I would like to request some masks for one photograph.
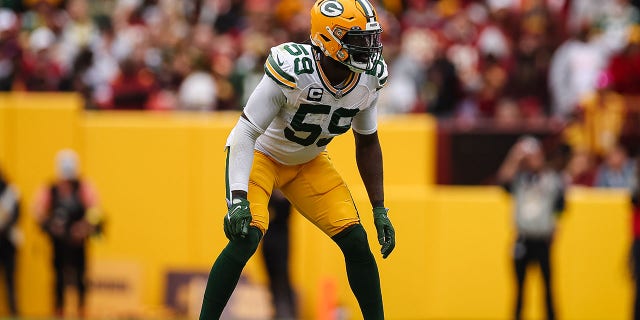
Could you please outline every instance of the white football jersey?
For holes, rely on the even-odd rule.
[[[382,58],[376,64],[374,70],[364,73],[353,73],[340,88],[333,87],[320,67],[317,54],[310,45],[289,42],[272,48],[264,67],[265,74],[279,85],[287,100],[280,107],[280,111],[265,131],[256,141],[256,149],[287,165],[301,164],[311,160],[324,150],[333,137],[345,133],[353,126],[354,131],[363,134],[371,134],[377,130],[375,106],[379,90],[385,85],[388,74],[386,64]],[[374,116],[364,116],[366,110],[373,112]]]

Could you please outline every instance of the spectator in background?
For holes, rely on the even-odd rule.
[[[521,125],[522,113],[521,115],[520,109],[516,101],[512,99],[506,98],[502,98],[496,103],[495,110],[495,123],[497,128],[508,129],[512,129],[516,128]]]
[[[517,284],[514,319],[521,319],[525,278],[528,265],[533,262],[537,262],[542,272],[545,288],[546,318],[550,320],[555,318],[550,257],[550,252],[555,230],[556,216],[564,210],[564,186],[561,176],[556,172],[546,166],[544,153],[538,140],[532,137],[526,137],[519,140],[510,150],[498,173],[498,180],[513,197],[513,208],[517,234],[514,252],[515,269]]]
[[[0,264],[3,269],[7,296],[8,308],[11,316],[17,316],[18,312],[16,300],[15,281],[16,259],[16,249],[21,240],[21,234],[16,226],[20,211],[19,196],[17,189],[9,183],[0,170]]]
[[[477,46],[481,56],[492,56],[503,64],[509,63],[512,53],[512,40],[509,21],[509,13],[506,9],[502,9],[486,12],[486,8],[476,2],[475,4],[469,6],[469,17],[478,17],[474,19],[476,24],[481,26],[477,38]],[[488,14],[491,19],[486,20]]]
[[[66,13],[62,10],[60,8],[62,0],[27,0],[22,2],[26,10],[22,15],[22,32],[27,35],[40,28],[46,28],[57,34],[59,33],[66,21]]]
[[[244,20],[245,16],[243,13],[245,1],[229,0],[223,0],[219,1],[217,6],[218,12],[217,18],[214,23],[214,29],[220,33],[235,32],[239,30],[245,22]]]
[[[184,80],[180,86],[178,93],[178,102],[181,109],[189,110],[210,111],[216,109],[217,91],[215,80],[209,71],[211,66],[203,59],[201,59],[195,63],[196,65],[194,69]]]
[[[611,0],[597,0],[585,1],[567,0],[569,8],[567,8],[566,24],[569,33],[574,33],[583,28],[585,20],[592,22],[597,20],[604,10],[603,10]]]
[[[426,29],[413,28],[405,31],[402,35],[402,45],[399,53],[393,64],[390,68],[391,75],[395,81],[389,83],[388,87],[381,93],[379,104],[381,112],[392,114],[400,113],[421,112],[425,112],[425,103],[427,103],[427,86],[434,83],[427,81],[427,72],[435,57],[435,53],[439,50],[437,40],[434,34]]]
[[[598,45],[593,39],[594,32],[588,24],[584,24],[578,33],[571,38],[565,41],[554,53],[551,59],[549,74],[549,82],[552,108],[551,112],[553,116],[562,119],[566,119],[575,112],[578,105],[583,96],[591,92],[595,89],[598,76],[605,66],[606,62],[605,50]]]
[[[442,17],[439,11],[434,8],[437,4],[433,1],[423,0],[408,0],[406,3],[406,9],[401,13],[400,22],[404,29],[412,28],[427,29],[437,26],[442,21]]]
[[[107,105],[107,108],[119,110],[142,110],[148,108],[148,104],[155,90],[155,80],[153,75],[140,60],[126,59],[120,64],[120,74],[112,84],[111,89],[112,96],[110,101]]]
[[[426,107],[426,111],[438,117],[449,117],[453,116],[463,93],[462,82],[458,74],[455,64],[444,54],[438,54],[429,68],[427,72],[428,81],[432,91],[430,95],[427,99]]]
[[[600,41],[602,46],[606,51],[609,56],[620,52],[628,43],[629,30],[632,25],[640,22],[640,11],[631,5],[629,0],[613,0],[611,1],[606,1],[603,6],[599,7],[595,22],[596,22],[601,30]]]
[[[308,38],[308,22],[307,13],[310,8],[311,3],[297,0],[285,0],[283,1],[277,1],[274,12],[274,15],[277,21],[278,25],[281,25],[289,36],[290,41],[295,42],[305,42]]]
[[[54,58],[56,37],[52,30],[46,27],[40,27],[31,33],[28,42],[29,46],[23,57],[20,75],[18,78],[18,89],[22,89],[28,91],[54,91],[58,90],[63,74],[63,69]]]
[[[87,242],[89,237],[100,230],[102,214],[98,206],[96,193],[91,184],[80,177],[78,158],[74,151],[67,149],[58,152],[55,161],[57,176],[47,187],[41,189],[36,198],[34,205],[34,212],[36,220],[45,232],[49,235],[53,250],[53,263],[55,278],[55,316],[63,316],[65,301],[64,293],[66,284],[72,284],[77,288],[78,298],[78,315],[83,318],[85,314],[87,252]],[[68,277],[73,274],[73,278]]]
[[[536,117],[548,115],[550,111],[548,106],[550,101],[548,88],[547,75],[550,63],[551,49],[547,43],[546,38],[544,33],[539,33],[527,32],[520,36],[515,47],[514,60],[513,65],[509,74],[505,90],[506,94],[516,100],[525,117],[530,119]]]
[[[59,87],[59,91],[78,92],[84,99],[85,106],[88,110],[93,108],[91,104],[93,100],[92,97],[93,87],[88,78],[90,69],[94,62],[93,53],[84,47],[77,55],[74,60],[70,71],[61,80]]]
[[[211,52],[212,62],[211,73],[216,80],[217,88],[217,106],[219,110],[235,110],[239,109],[239,99],[233,82],[235,67],[235,60],[238,56],[239,52],[238,44],[232,35],[224,35],[215,36],[214,41],[217,45]]]
[[[96,18],[99,35],[91,43],[89,48],[92,53],[92,63],[85,76],[84,80],[89,83],[92,90],[90,100],[86,105],[94,109],[108,104],[107,100],[110,99],[111,89],[111,83],[115,80],[118,75],[119,69],[118,61],[116,57],[117,47],[117,39],[113,25],[113,20],[109,17],[102,17]]]
[[[594,186],[604,188],[621,188],[631,190],[635,185],[636,171],[636,165],[633,159],[629,159],[627,152],[623,146],[618,144],[611,149],[606,156],[603,163],[598,167]]]
[[[469,18],[465,11],[460,11],[445,22],[441,30],[446,46],[444,52],[448,61],[452,63],[454,67],[453,70],[460,82],[460,87],[465,94],[478,92],[482,85],[482,76],[480,72],[482,57],[481,53],[476,44],[478,33],[477,28]],[[456,95],[454,91],[449,94]],[[438,60],[433,64],[438,65]]]
[[[595,160],[592,154],[588,151],[584,149],[572,149],[570,158],[564,171],[565,181],[565,185],[576,185],[590,187],[594,185],[596,171],[595,164]]]
[[[627,95],[640,95],[640,25],[636,25],[630,28],[628,36],[628,43],[622,52],[612,57],[608,67],[607,72],[611,75],[612,87],[616,92]]]
[[[59,42],[59,53],[61,60],[61,64],[68,70],[75,59],[85,47],[89,46],[91,42],[96,40],[99,35],[99,30],[89,15],[87,0],[68,0],[66,6],[66,11],[68,14],[68,20],[64,25],[61,31]]]
[[[478,109],[478,115],[482,118],[494,118],[496,114],[496,105],[504,94],[508,78],[507,71],[504,66],[500,64],[496,58],[490,55],[490,56],[483,57],[483,67],[480,75],[482,80],[475,97]]]
[[[17,29],[18,23],[18,19],[15,13],[9,10],[3,9],[0,8],[0,91],[11,91],[14,80],[18,72],[22,53],[22,49],[18,40],[18,34]]]
[[[584,149],[598,157],[604,157],[608,152],[614,148],[618,141],[624,124],[626,111],[625,100],[620,94],[611,89],[611,77],[606,72],[602,72],[598,77],[596,87],[594,91],[588,93],[581,99],[580,103],[564,129],[567,142],[574,149]]]
[[[276,45],[271,37],[261,32],[247,32],[242,40],[243,51],[236,61],[234,73],[238,79],[237,94],[240,99],[240,103],[242,106],[246,105],[251,93],[261,79],[264,74],[264,62],[267,58],[266,54],[271,46]]]

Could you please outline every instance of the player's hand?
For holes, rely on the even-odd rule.
[[[243,238],[248,234],[249,223],[251,222],[252,218],[249,207],[249,200],[242,198],[234,198],[224,219],[224,231],[226,236],[230,241],[240,237]]]
[[[381,246],[381,252],[385,260],[389,255],[395,248],[395,232],[390,220],[389,219],[387,214],[389,209],[382,207],[373,207],[374,223],[377,231],[377,235],[378,241]]]

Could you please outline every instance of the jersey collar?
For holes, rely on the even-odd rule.
[[[336,88],[332,86],[329,80],[321,66],[318,54],[315,58],[316,67],[318,71],[322,85],[337,99],[339,99],[351,92],[355,88],[358,83],[360,79],[360,73],[352,72],[349,76],[345,82],[346,84],[341,88]]]

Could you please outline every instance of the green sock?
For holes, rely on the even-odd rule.
[[[231,241],[228,244],[219,255],[211,269],[206,287],[199,320],[215,320],[219,319],[228,301],[236,286],[244,267],[251,256],[255,253],[262,235],[261,231],[255,227],[251,227],[247,237]]]
[[[345,230],[332,238],[338,245],[344,254],[348,280],[351,288],[359,304],[364,320],[379,320],[384,319],[384,314],[379,275],[377,265],[369,247],[366,233],[362,225],[358,224]]]

